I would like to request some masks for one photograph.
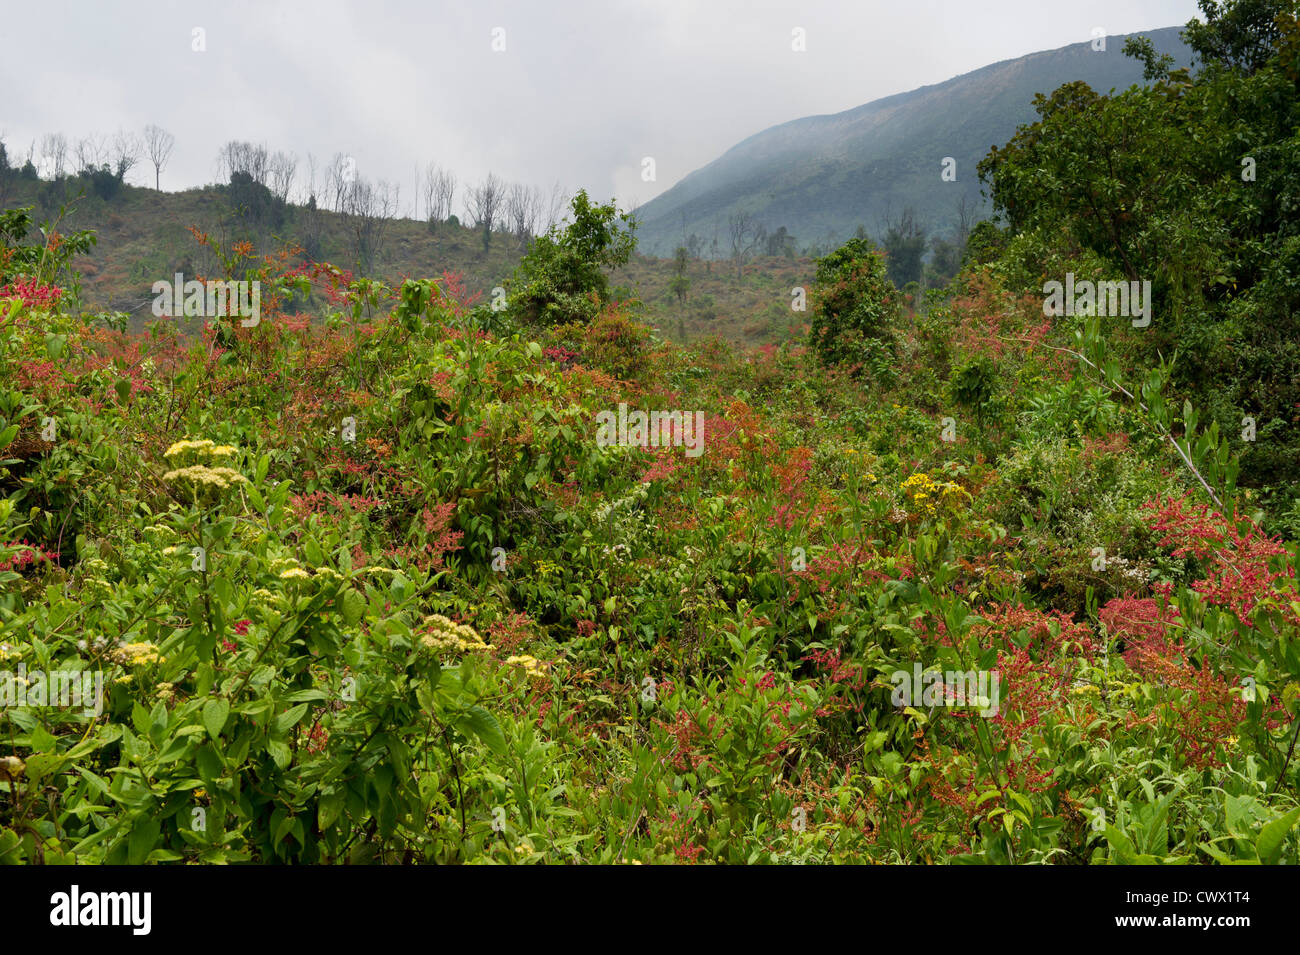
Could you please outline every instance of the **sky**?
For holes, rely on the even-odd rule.
[[[1110,36],[1182,24],[1198,14],[1195,0],[906,0],[900,4],[866,0],[536,0],[247,2],[46,0],[9,6],[0,25],[0,137],[19,162],[44,134],[62,131],[69,141],[157,124],[176,136],[176,148],[160,180],[165,191],[218,181],[217,153],[228,140],[245,140],[297,155],[299,185],[305,184],[309,153],[322,169],[336,153],[352,157],[359,176],[399,184],[403,214],[416,214],[418,173],[432,161],[452,170],[463,186],[487,175],[568,193],[582,187],[602,201],[615,196],[624,207],[643,203],[756,132],[803,116],[838,112],[1014,57],[1092,39],[1097,27]],[[146,161],[127,176],[135,185],[154,183]]]

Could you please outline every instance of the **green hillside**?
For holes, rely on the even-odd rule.
[[[947,234],[958,225],[957,208],[963,197],[976,214],[983,208],[975,165],[991,147],[1005,142],[1021,124],[1034,120],[1033,96],[1079,79],[1102,93],[1142,82],[1142,66],[1121,53],[1125,37],[1111,36],[1100,53],[1087,41],[994,64],[936,85],[881,99],[838,114],[806,117],[765,130],[741,142],[640,208],[642,250],[666,256],[695,233],[708,249],[716,237],[723,254],[729,254],[728,219],[743,211],[772,232],[784,226],[802,245],[835,246],[863,226],[870,235],[882,235],[885,218],[897,219],[909,206],[932,233]],[[1191,58],[1175,27],[1146,32],[1157,50],[1188,66]],[[944,157],[956,159],[956,181],[941,181]]]

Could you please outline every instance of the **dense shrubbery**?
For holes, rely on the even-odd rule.
[[[0,711],[0,862],[1069,862],[1300,862],[1295,747],[1300,706],[1300,546],[1262,530],[1296,518],[1235,481],[1239,441],[1200,421],[1168,366],[1143,366],[1130,329],[1047,320],[1023,270],[1042,252],[1036,233],[985,233],[977,261],[921,313],[893,309],[878,257],[857,243],[825,259],[814,294],[815,342],[738,354],[714,339],[687,350],[658,341],[594,279],[609,244],[545,245],[502,313],[472,303],[455,275],[389,287],[327,267],[214,247],[225,268],[264,282],[259,325],[218,318],[192,341],[164,322],[137,338],[64,308],[51,271],[9,266],[0,314],[0,672],[34,674],[100,673],[103,708],[92,713],[34,696]],[[704,451],[598,444],[595,415],[619,406],[704,412]],[[941,693],[898,701],[895,676],[922,670],[997,675],[999,690],[950,707]],[[567,274],[595,293],[588,311],[551,295]],[[54,263],[49,242],[11,250],[6,262]],[[320,315],[298,315],[289,304],[310,288],[330,303]],[[1054,249],[1052,261],[1090,275],[1096,260]]]
[[[810,342],[818,357],[826,364],[843,364],[885,375],[890,367],[892,334],[891,320],[896,308],[897,294],[888,277],[884,254],[867,238],[852,239],[839,249],[817,261],[816,282],[812,297],[813,312]]]
[[[636,244],[633,235],[634,221],[628,213],[620,214],[613,204],[594,205],[584,191],[579,191],[572,201],[572,217],[567,223],[534,240],[507,287],[511,315],[525,325],[551,326],[575,322],[590,323],[609,298],[609,283],[606,271],[626,265]]]

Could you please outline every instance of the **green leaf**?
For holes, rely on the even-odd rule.
[[[285,733],[299,722],[308,710],[309,704],[301,703],[276,716],[274,720],[272,732],[277,735]]]
[[[342,792],[335,790],[323,795],[318,804],[318,826],[322,833],[328,830],[339,817],[344,805],[344,797]]]
[[[272,757],[278,768],[282,770],[287,768],[290,764],[292,760],[292,753],[286,742],[275,740],[271,740],[266,743],[266,750]]]
[[[481,707],[475,706],[463,712],[457,721],[458,726],[464,731],[478,737],[491,750],[499,755],[507,755],[507,745],[499,723],[493,715]]]
[[[210,736],[214,739],[218,738],[228,718],[230,706],[226,699],[214,699],[206,703],[202,712],[202,721]]]
[[[345,622],[349,625],[355,625],[363,616],[367,606],[367,602],[364,596],[356,590],[349,588],[342,593],[342,614]]]
[[[1126,834],[1113,825],[1107,825],[1105,831],[1105,837],[1111,849],[1112,858],[1118,865],[1130,865],[1139,864],[1133,844]]]
[[[1258,858],[1263,864],[1272,865],[1278,864],[1286,837],[1300,817],[1300,808],[1296,808],[1267,824],[1262,828],[1256,844]]]
[[[139,865],[143,863],[153,849],[161,829],[161,822],[158,818],[147,817],[136,820],[130,834],[128,846],[128,865]]]
[[[158,756],[158,761],[160,764],[174,761],[182,757],[189,746],[190,741],[187,736],[178,736],[170,742]]]

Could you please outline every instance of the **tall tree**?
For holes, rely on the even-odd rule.
[[[127,173],[139,163],[143,146],[140,138],[136,133],[119,129],[113,139],[110,149],[113,173],[117,178],[119,182],[124,182]]]
[[[471,188],[468,199],[467,209],[475,227],[482,229],[484,255],[490,250],[491,234],[501,210],[505,195],[505,186],[502,180],[490,172],[481,183]]]
[[[150,124],[144,128],[144,145],[148,156],[155,169],[155,189],[160,191],[160,175],[162,170],[168,163],[175,145],[175,139],[173,135],[160,127]]]
[[[748,212],[740,211],[729,216],[727,227],[732,258],[737,270],[737,279],[743,278],[743,263],[762,242],[762,231],[759,225]]]

